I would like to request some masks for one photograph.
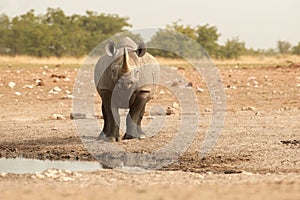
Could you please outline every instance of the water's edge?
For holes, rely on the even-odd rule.
[[[63,161],[41,160],[36,159],[16,158],[0,158],[0,172],[9,173],[21,174],[30,173],[42,172],[48,169],[55,169],[68,170],[73,172],[78,171],[92,171],[102,169],[102,165],[98,162],[78,161]]]

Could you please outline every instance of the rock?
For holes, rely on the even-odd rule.
[[[44,86],[45,85],[42,79],[36,79],[35,81],[37,84],[37,86]]]
[[[65,120],[65,117],[61,114],[53,114],[51,117],[51,119],[56,120]]]
[[[203,111],[208,112],[212,112],[212,110],[208,108],[204,108],[206,109]]]
[[[226,170],[225,169],[224,174],[239,174],[243,172],[239,170],[228,169],[230,170]]]
[[[70,80],[70,78],[66,78],[62,81],[69,82]]]
[[[172,107],[175,109],[179,109],[179,104],[177,102],[173,102]]]
[[[231,85],[227,85],[227,88],[230,89],[234,89],[234,90],[238,87]]]
[[[24,88],[33,89],[34,85],[24,85],[23,88],[26,89]]]
[[[71,113],[70,115],[70,119],[86,119],[86,114],[80,113]]]
[[[198,176],[199,179],[204,179],[204,176],[200,174]]]
[[[169,106],[168,106],[165,112],[166,112],[166,115],[176,114],[175,109]]]
[[[42,179],[46,177],[41,173],[37,172],[34,174],[34,177]]]
[[[244,175],[248,175],[249,176],[254,174],[251,172],[242,171],[243,176]]]
[[[193,83],[192,82],[188,82],[186,85],[186,87],[192,87],[193,85]]]
[[[53,88],[47,93],[52,94],[57,94],[62,90],[57,86]]]
[[[16,86],[16,83],[12,82],[9,82],[8,86],[12,89]]]
[[[77,177],[82,177],[82,174],[81,174],[77,172],[73,172],[72,174]]]
[[[7,173],[3,172],[1,172],[0,174],[0,178],[1,177],[3,178],[7,176]]]
[[[197,87],[197,92],[202,92],[200,93],[204,92],[204,89],[203,89],[199,87]]]
[[[66,97],[69,99],[73,99],[75,97],[72,95],[67,95]]]
[[[59,181],[65,181],[65,182],[69,181],[73,181],[76,179],[69,177],[61,177],[60,176]]]
[[[240,110],[245,111],[256,111],[256,108],[252,106],[247,106],[245,107],[244,107]]]
[[[52,73],[51,78],[60,78],[58,79],[66,78],[66,76],[64,75],[59,75],[53,74]]]
[[[206,172],[207,175],[211,175],[215,174],[211,171]]]
[[[19,96],[23,95],[19,92],[15,92],[15,95]]]

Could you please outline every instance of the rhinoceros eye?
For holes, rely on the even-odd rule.
[[[136,51],[137,55],[140,57],[144,56],[146,52],[146,46],[144,42],[140,42],[138,45],[138,47]]]

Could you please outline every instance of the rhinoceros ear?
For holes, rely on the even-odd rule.
[[[147,48],[146,50],[146,46],[144,42],[142,41],[141,40],[138,44],[138,48],[137,48],[136,52],[139,57],[141,57],[145,55]]]
[[[107,45],[106,43],[105,50],[105,51],[108,56],[113,56],[115,54],[116,50],[115,45],[113,41],[109,41]]]

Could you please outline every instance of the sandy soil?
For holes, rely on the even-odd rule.
[[[47,176],[47,171],[40,174],[0,174],[0,199],[17,199],[21,197],[25,199],[51,199],[64,198],[68,199],[99,198],[114,199],[118,198],[133,199],[196,199],[204,198],[221,199],[300,199],[300,193],[300,65],[286,65],[287,66],[252,67],[226,66],[219,66],[225,89],[227,102],[225,123],[223,131],[214,149],[203,159],[199,159],[199,151],[211,118],[211,105],[207,88],[203,81],[196,76],[193,69],[179,67],[177,71],[187,77],[197,95],[201,117],[199,132],[193,143],[183,156],[176,162],[158,171],[152,171],[141,173],[124,172],[113,169],[74,173],[59,171],[55,177]],[[77,73],[77,69],[63,66],[51,67],[46,68],[41,64],[31,67],[21,66],[9,66],[2,64],[0,71],[0,136],[0,157],[12,158],[20,156],[28,158],[62,160],[94,160],[80,140],[74,121],[69,118],[72,110],[72,102],[71,93]],[[130,151],[137,152],[150,152],[166,144],[176,131],[180,114],[176,111],[166,117],[166,124],[161,133],[144,140],[121,141],[117,144]],[[159,93],[149,104],[147,108],[159,103],[165,108],[174,106],[175,97],[168,93],[168,89],[161,88]],[[96,96],[97,115],[101,116],[100,107],[100,98]],[[151,120],[150,114],[147,110],[144,123]],[[61,91],[49,93],[54,87],[59,87]],[[174,83],[175,87],[181,87],[180,83]],[[198,92],[200,86],[204,92]]]

